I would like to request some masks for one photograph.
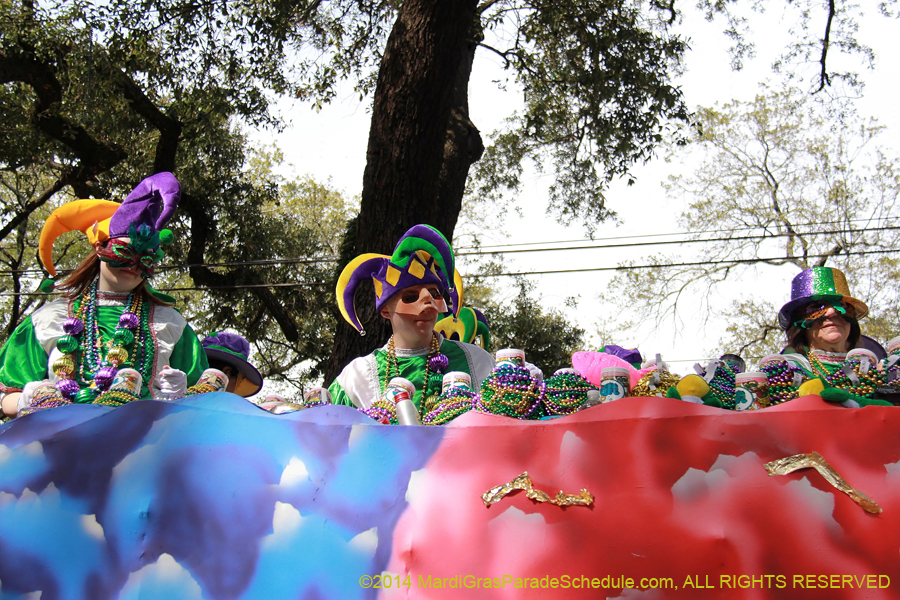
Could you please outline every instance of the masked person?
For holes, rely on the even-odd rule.
[[[196,382],[208,363],[197,336],[174,306],[174,298],[156,291],[147,283],[164,254],[160,247],[161,241],[171,241],[171,231],[161,229],[172,217],[180,199],[180,185],[172,174],[163,172],[144,179],[121,204],[104,200],[77,200],[55,210],[46,221],[39,240],[39,258],[52,277],[57,273],[51,256],[55,239],[66,231],[83,230],[93,247],[80,265],[57,286],[64,296],[43,306],[21,322],[0,352],[0,387],[4,415],[63,404],[100,402],[115,405],[131,399],[178,395]],[[141,382],[130,396],[106,393],[121,369],[137,370]],[[30,395],[40,386],[41,397]],[[44,292],[53,288],[42,284]]]
[[[442,233],[427,225],[416,225],[409,229],[398,242],[392,256],[364,254],[351,261],[343,270],[337,285],[337,301],[342,316],[359,331],[364,331],[357,317],[353,300],[357,287],[369,278],[374,286],[377,312],[391,322],[393,334],[386,345],[366,356],[355,359],[345,367],[329,388],[334,404],[342,404],[367,409],[382,395],[388,382],[395,377],[405,378],[415,386],[414,403],[421,413],[424,399],[440,394],[442,372],[463,371],[471,375],[473,388],[477,390],[495,365],[490,353],[475,345],[446,339],[434,330],[437,320],[448,311],[458,316],[462,299],[461,279],[455,271],[453,251]],[[452,287],[448,274],[456,285]]]
[[[845,276],[840,270],[827,267],[814,267],[803,271],[793,279],[791,300],[782,307],[778,315],[779,323],[786,333],[788,348],[784,351],[800,354],[808,359],[811,370],[806,376],[830,376],[845,362],[848,352],[860,344],[861,332],[858,320],[868,315],[868,308],[865,303],[851,296]]]

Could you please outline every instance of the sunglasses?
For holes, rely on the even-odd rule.
[[[821,302],[819,303],[811,303],[799,309],[798,311],[801,318],[794,322],[794,326],[804,329],[809,329],[817,322],[823,320],[831,308],[837,315],[848,321],[856,320],[856,309],[852,305],[842,302]]]
[[[420,294],[420,290],[409,290],[401,293],[400,300],[405,304],[414,304],[419,301]],[[427,288],[433,299],[437,300],[443,298],[438,288],[434,287],[435,288]]]

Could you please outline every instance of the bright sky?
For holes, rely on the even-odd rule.
[[[301,104],[290,110],[292,128],[276,138],[297,173],[308,173],[321,181],[331,178],[334,185],[352,197],[361,191],[370,112],[351,93],[318,113]],[[683,29],[692,39],[684,76],[679,80],[689,106],[721,104],[733,100],[751,100],[758,91],[758,83],[774,77],[768,67],[784,47],[790,15],[775,10],[754,19],[753,32],[771,32],[770,37],[756,36],[758,55],[739,73],[731,72],[722,23],[707,23],[687,5],[688,17]],[[689,165],[669,164],[660,159],[635,168],[636,184],[629,187],[622,182],[614,184],[607,195],[609,206],[618,213],[623,224],[601,224],[594,237],[599,240],[631,236],[676,232],[675,219],[683,207],[666,198],[660,184],[667,176]],[[668,322],[657,328],[648,324],[631,339],[613,340],[621,345],[639,347],[646,358],[659,351],[675,372],[686,374],[693,363],[715,358],[706,354],[721,336],[723,324],[714,320],[703,325],[699,311],[686,307],[677,323]],[[889,129],[880,142],[887,145],[890,133],[900,131],[900,117],[894,107],[900,92],[896,70],[890,68],[890,42],[896,33],[896,21],[874,15],[861,21],[859,36],[877,52],[875,70],[861,72],[866,83],[865,96],[857,103],[861,114],[875,117]],[[545,275],[533,277],[545,306],[564,308],[571,319],[592,334],[600,318],[615,313],[615,304],[598,300],[611,279],[611,273],[602,271],[578,275]],[[563,227],[545,214],[548,179],[532,175],[518,201],[524,217],[509,216],[505,232],[487,232],[486,243],[517,244],[583,239],[586,233],[581,226]],[[519,102],[514,91],[500,92],[491,81],[503,77],[496,58],[488,52],[479,51],[470,84],[470,116],[486,137]],[[666,246],[619,250],[586,250],[506,255],[509,271],[536,271],[579,268],[612,267],[625,258],[635,259],[671,248]],[[772,300],[786,300],[794,268],[758,270],[758,281],[772,288]],[[746,281],[721,289],[719,301],[724,305],[742,293]],[[577,310],[563,307],[566,296],[580,296]]]

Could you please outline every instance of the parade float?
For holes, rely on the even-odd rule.
[[[332,386],[355,406],[332,405],[323,389],[300,402],[249,401],[228,391],[225,372],[205,370],[204,352],[235,355],[222,334],[200,341],[176,312],[143,281],[160,258],[160,222],[172,214],[156,211],[136,230],[137,212],[117,224],[118,205],[74,204],[78,227],[61,222],[50,231],[81,229],[91,236],[103,231],[93,210],[113,215],[106,240],[98,238],[83,288],[45,305],[22,323],[2,350],[4,409],[20,415],[0,426],[0,596],[5,600],[79,600],[442,598],[897,598],[900,570],[900,410],[874,397],[876,383],[895,385],[900,374],[900,342],[885,357],[850,351],[831,372],[810,378],[803,356],[791,353],[768,358],[752,373],[725,356],[682,378],[668,372],[661,357],[635,365],[611,349],[573,354],[572,365],[544,379],[518,349],[486,353],[489,329],[483,315],[462,309],[460,285],[454,291],[442,273],[455,273],[448,244],[437,231],[417,226],[391,257],[368,254],[349,264],[361,278],[373,277],[379,301],[389,302],[387,290],[415,290],[404,311],[429,306],[424,345],[387,346],[350,364]],[[175,199],[176,183],[165,173],[135,190],[142,214],[159,203],[158,187]],[[342,313],[354,320],[353,293],[338,287]],[[96,289],[125,272],[127,290]],[[819,311],[848,310],[843,293]],[[436,321],[436,304],[453,310],[449,320]],[[382,315],[401,314],[388,305]]]
[[[471,410],[441,427],[383,425],[351,407],[323,405],[275,416],[230,393],[209,393],[171,402],[136,401],[117,408],[90,404],[65,406],[19,418],[0,427],[0,594],[4,599],[339,598],[896,598],[900,559],[900,412],[891,407],[844,408],[811,395],[760,410],[736,412],[665,397],[628,397],[551,419],[523,420]]]

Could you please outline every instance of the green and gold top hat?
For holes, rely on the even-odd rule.
[[[855,308],[855,316],[857,320],[866,316],[869,310],[866,304],[850,295],[849,288],[844,273],[838,269],[818,266],[803,271],[793,278],[791,289],[791,300],[780,309],[778,317],[780,326],[786,330],[791,326],[793,313],[798,308],[806,304],[816,302],[843,302]]]

